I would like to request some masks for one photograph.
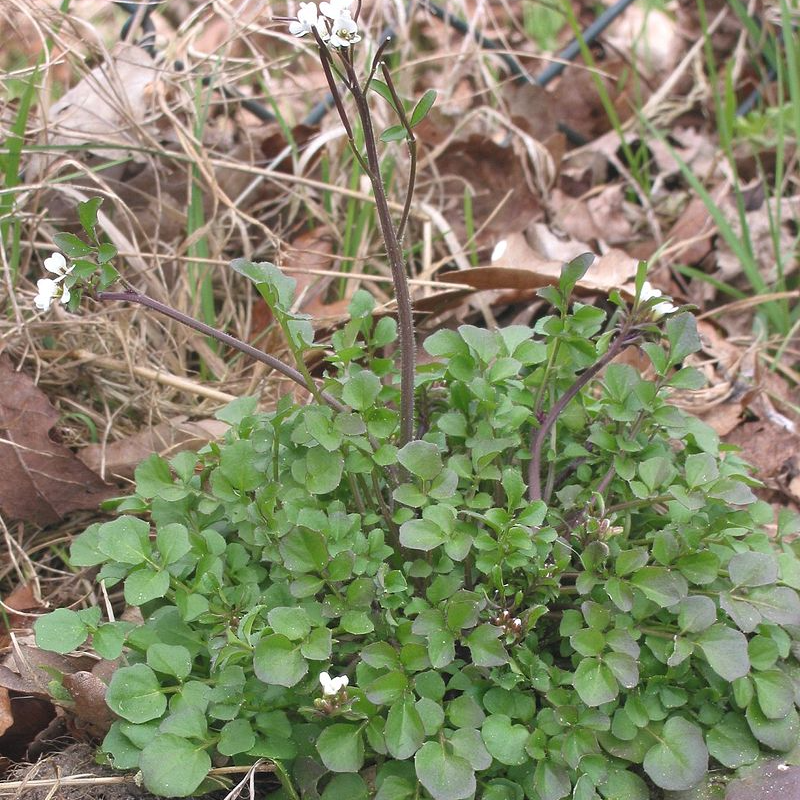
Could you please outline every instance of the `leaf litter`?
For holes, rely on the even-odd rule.
[[[10,131],[19,102],[19,76],[33,78],[31,66],[49,35],[55,40],[42,69],[55,86],[52,97],[37,93],[24,135],[23,184],[15,200],[22,241],[16,286],[4,272],[11,313],[2,324],[0,509],[33,530],[54,525],[120,491],[103,480],[126,480],[143,455],[203,445],[219,433],[213,415],[223,395],[256,394],[265,409],[287,388],[266,371],[212,348],[196,335],[132,309],[89,308],[76,318],[59,309],[51,320],[29,318],[32,281],[56,231],[69,228],[77,201],[102,192],[107,198],[99,226],[126,259],[126,278],[189,312],[202,313],[200,285],[208,286],[220,325],[279,353],[286,349],[259,297],[225,265],[237,256],[279,262],[301,283],[300,304],[326,336],[343,322],[347,299],[360,287],[374,291],[382,313],[392,313],[388,274],[375,224],[365,223],[352,243],[346,229],[370,209],[334,118],[308,119],[325,83],[314,61],[294,51],[262,2],[203,9],[191,2],[155,14],[157,61],[133,43],[87,46],[84,32],[91,28],[113,43],[122,18],[87,0],[63,17],[29,0],[0,20],[2,32],[22,32],[3,61],[16,103],[0,112],[4,133]],[[421,38],[401,37],[400,94],[411,96],[432,85],[440,94],[433,114],[419,127],[421,170],[408,241],[423,243],[412,259],[419,325],[423,332],[463,322],[501,323],[535,315],[534,291],[554,280],[562,261],[587,250],[599,257],[577,288],[582,302],[604,303],[610,291],[630,292],[639,257],[652,258],[651,279],[661,290],[712,313],[730,301],[716,286],[673,268],[682,264],[745,293],[751,291],[739,260],[677,162],[675,154],[703,183],[737,236],[742,234],[739,209],[714,127],[712,80],[702,69],[702,27],[697,4],[682,0],[664,11],[631,6],[592,48],[595,72],[579,59],[548,87],[514,81],[496,55],[421,10],[403,24]],[[783,341],[781,366],[774,369],[763,340],[752,333],[755,304],[701,322],[707,388],[677,397],[758,465],[773,503],[800,508],[800,466],[797,462],[797,330]],[[797,269],[797,185],[787,183],[780,198],[768,196],[747,142],[735,162],[746,176],[744,223],[751,235],[755,262],[766,283],[775,279],[773,219],[782,205],[778,244],[787,277]],[[452,8],[511,46],[525,74],[536,75],[572,34],[563,24],[547,43],[534,41],[519,4],[455,2]],[[717,60],[733,59],[743,92],[758,84],[743,53],[743,27],[724,0],[709,0],[710,45]],[[11,721],[7,692],[24,691],[47,706],[42,678],[6,662],[0,668],[0,726]],[[82,657],[58,664],[79,696],[97,697],[102,681]],[[369,27],[377,32],[387,21],[382,4],[364,3]],[[624,147],[597,92],[599,79],[624,131]],[[650,124],[669,133],[666,142],[636,120],[644,107]],[[591,3],[573,4],[582,25],[594,19]],[[278,119],[255,116],[246,100],[254,100]],[[13,614],[10,629],[23,633],[30,620]],[[78,581],[62,604],[82,602]],[[400,173],[408,167],[400,149],[391,152]],[[29,585],[6,575],[9,591]],[[628,163],[626,148],[642,157],[642,165]],[[33,742],[22,742],[20,756],[37,751]],[[94,365],[75,353],[99,353]],[[646,189],[631,179],[644,175]]]

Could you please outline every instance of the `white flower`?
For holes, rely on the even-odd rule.
[[[320,2],[320,9],[321,13],[333,20],[337,20],[339,17],[351,15],[350,6],[351,8],[353,0],[332,0],[329,2]]]
[[[329,36],[327,22],[323,17],[319,17],[316,2],[301,2],[299,10],[297,15],[297,19],[290,23],[290,34],[300,37],[313,32],[315,27],[321,38],[326,41]]]
[[[54,252],[51,256],[45,259],[44,264],[46,270],[57,276],[55,279],[45,278],[37,281],[38,292],[34,298],[34,305],[41,310],[48,310],[53,300],[60,297],[61,303],[65,305],[69,302],[71,296],[70,289],[60,283],[73,271],[74,265],[67,267],[67,262],[64,256],[58,252]]]
[[[324,696],[331,697],[338,695],[349,683],[347,676],[341,676],[337,678],[331,678],[328,672],[321,672],[319,678],[322,687]]]
[[[677,311],[679,308],[667,299],[653,305],[651,310],[655,316],[659,317]],[[642,287],[640,299],[644,301],[663,296],[662,292],[654,287],[646,280]]]
[[[44,260],[44,266],[46,270],[62,277],[72,271],[73,267],[67,268],[67,262],[64,256],[59,252],[54,252],[52,255]]]
[[[54,298],[59,294],[60,288],[59,284],[54,280],[48,278],[44,278],[37,281],[38,292],[34,299],[34,303],[37,308],[43,311],[48,310]]]
[[[360,41],[361,37],[358,32],[358,27],[356,22],[347,14],[337,17],[331,24],[331,34],[329,43],[333,47],[347,47]]]

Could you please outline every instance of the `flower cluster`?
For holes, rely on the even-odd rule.
[[[300,37],[315,32],[323,42],[334,48],[345,48],[361,40],[356,21],[352,18],[350,8],[354,0],[330,0],[330,2],[321,2],[318,10],[316,2],[301,2],[297,18],[290,23],[290,34]]]
[[[48,310],[54,299],[60,298],[61,303],[65,305],[69,302],[71,295],[69,288],[63,284],[64,279],[73,271],[74,265],[68,267],[65,257],[60,252],[56,252],[44,261],[45,270],[57,276],[53,278],[44,278],[37,281],[38,291],[34,299],[35,306],[42,311]]]
[[[319,680],[322,687],[323,697],[315,699],[314,706],[318,712],[324,715],[332,715],[338,713],[349,701],[346,689],[349,681],[347,676],[341,676],[336,678],[332,678],[329,673],[323,671],[319,676]]]

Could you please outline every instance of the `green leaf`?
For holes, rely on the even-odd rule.
[[[141,564],[152,555],[152,546],[149,539],[150,525],[145,521],[128,515],[124,515],[114,520],[101,525],[98,534],[98,548],[104,553],[116,561],[126,564],[135,565]]]
[[[343,388],[342,399],[352,408],[358,411],[365,410],[373,406],[382,388],[381,382],[377,375],[367,370],[361,370],[347,378]]]
[[[254,414],[256,410],[258,401],[256,397],[252,396],[243,396],[237,398],[215,412],[214,417],[219,420],[227,423],[232,426],[237,426],[246,418]]]
[[[321,796],[321,800],[368,800],[369,796],[369,790],[364,780],[358,775],[345,773],[336,775],[328,782]]]
[[[459,756],[467,760],[475,771],[487,770],[492,764],[492,757],[486,748],[479,731],[473,728],[460,728],[451,735],[449,741],[455,755]]]
[[[487,364],[495,358],[496,358],[500,350],[500,341],[496,332],[470,325],[463,325],[458,328],[458,332],[471,349],[483,363]]]
[[[158,734],[142,751],[139,764],[144,785],[151,793],[166,797],[184,797],[191,794],[199,787],[211,768],[211,760],[203,745],[197,745],[173,734]]]
[[[678,609],[678,624],[682,632],[700,632],[707,629],[717,621],[717,608],[714,602],[708,597],[701,595],[692,595],[681,600]]]
[[[791,679],[787,674],[777,669],[758,672],[754,672],[752,676],[760,708],[766,717],[772,719],[780,719],[786,717],[794,706],[794,687]]]
[[[564,265],[561,270],[559,281],[559,289],[563,298],[568,298],[571,294],[578,281],[585,275],[589,268],[594,263],[595,257],[592,253],[583,253]]]
[[[369,645],[361,651],[361,659],[370,666],[377,669],[396,669],[400,667],[400,660],[396,649],[390,644],[384,641],[380,641]]]
[[[619,684],[629,689],[635,687],[639,682],[639,669],[637,660],[629,654],[621,652],[615,652],[613,653],[608,653],[603,657],[603,661],[610,669]]]
[[[391,91],[386,83],[374,77],[370,82],[370,88],[372,89],[384,99],[393,109],[397,113],[398,111],[393,98]]]
[[[114,722],[102,742],[101,751],[109,756],[111,765],[117,769],[129,769],[138,768],[141,750],[126,736],[121,731],[121,721]]]
[[[237,440],[225,446],[222,450],[220,458],[220,470],[231,485],[236,489],[243,492],[253,491],[261,485],[264,480],[264,472],[255,465],[256,453],[252,442],[245,440]]]
[[[481,736],[488,751],[497,761],[507,765],[521,765],[528,761],[528,756],[525,750],[525,746],[530,735],[530,731],[523,725],[513,724],[508,716],[501,714],[493,714],[485,719],[481,727]]]
[[[732,681],[747,674],[750,669],[750,663],[747,645],[747,638],[739,631],[721,624],[716,624],[703,632],[696,640],[713,670],[727,681]]]
[[[670,363],[674,365],[680,362],[689,355],[701,349],[701,343],[697,331],[695,318],[691,313],[685,312],[670,317],[665,324],[665,333],[670,346]]]
[[[97,653],[103,658],[109,660],[113,660],[117,658],[121,655],[127,633],[134,627],[133,623],[121,621],[119,622],[105,623],[100,625],[93,635],[92,640],[92,646]]]
[[[422,122],[429,112],[435,101],[438,93],[432,89],[428,89],[423,95],[414,108],[410,117],[409,123],[412,128],[416,126]]]
[[[279,548],[285,566],[289,571],[297,573],[311,572],[320,573],[330,560],[326,545],[325,538],[321,533],[303,528],[296,528],[280,540]]]
[[[70,233],[56,233],[53,238],[57,246],[68,258],[73,259],[89,255],[93,252],[93,248],[85,243],[77,235]]]
[[[408,697],[400,701],[394,703],[389,710],[384,731],[386,746],[390,754],[398,760],[404,760],[410,758],[421,746],[426,738],[423,724],[417,709],[412,699]]]
[[[308,450],[306,457],[306,467],[308,476],[306,482],[306,488],[312,494],[326,494],[336,489],[340,483],[344,466],[344,459],[340,452],[328,452],[324,447],[318,446]]]
[[[229,722],[222,728],[219,742],[217,744],[217,749],[222,755],[231,756],[241,753],[245,753],[254,746],[256,739],[255,735],[249,722],[244,719],[237,719]]]
[[[258,291],[269,305],[286,313],[290,311],[294,297],[296,282],[293,278],[284,274],[280,269],[270,262],[251,262],[243,258],[232,260],[230,265],[233,270],[254,282]]]
[[[766,716],[761,708],[757,698],[753,698],[746,711],[746,719],[751,730],[756,739],[771,749],[782,752],[789,751],[797,745],[800,728],[800,722],[796,709],[792,708],[786,716],[780,719],[771,719]]]
[[[94,524],[90,526],[73,541],[70,547],[70,563],[74,566],[80,567],[85,566],[95,566],[103,563],[109,559],[108,555],[99,550],[99,534],[100,524]]]
[[[611,669],[597,658],[584,658],[580,663],[574,673],[573,684],[582,701],[591,707],[600,706],[615,699],[619,692],[618,683]]]
[[[109,261],[118,255],[118,249],[113,244],[106,242],[99,243],[97,254],[97,260],[100,265],[107,265]],[[119,277],[117,271],[108,265],[102,270],[103,276],[103,282],[107,286]],[[113,280],[107,280],[113,276]],[[100,287],[105,289],[105,286]]]
[[[405,674],[399,670],[383,674],[379,676],[364,687],[365,694],[370,701],[376,705],[381,705],[393,703],[401,698],[405,692],[408,686],[408,680]]]
[[[268,622],[274,633],[281,634],[291,640],[297,640],[305,638],[311,632],[311,624],[307,612],[301,607],[277,607],[270,610],[267,615]]]
[[[643,592],[647,598],[663,608],[669,608],[680,602],[688,594],[688,585],[681,574],[662,567],[650,566],[639,570],[631,577],[631,582]]]
[[[415,787],[411,780],[407,780],[396,775],[388,774],[378,784],[378,789],[373,800],[411,800],[415,794]]]
[[[89,634],[89,630],[76,611],[66,609],[58,609],[37,619],[34,623],[34,630],[37,644],[41,649],[63,654],[69,653],[85,642]]]
[[[800,625],[800,602],[796,591],[788,587],[774,586],[772,587],[760,587],[752,589],[749,593],[747,599],[767,620],[779,625]]]
[[[255,648],[253,661],[254,671],[257,678],[265,683],[288,687],[296,685],[308,673],[308,665],[296,645],[285,636],[280,634],[273,634],[265,637],[259,641]]]
[[[417,752],[414,759],[416,774],[420,782],[435,800],[465,800],[473,795],[476,789],[476,781],[473,768],[467,760],[448,751],[445,745],[437,741],[428,741]]]
[[[380,140],[385,143],[403,140],[407,137],[407,132],[405,127],[401,123],[387,128],[380,134]]]
[[[778,580],[778,562],[773,554],[749,551],[734,554],[729,561],[728,568],[731,583],[735,586],[747,586],[752,587],[773,584]]]
[[[159,724],[159,732],[164,733],[170,733],[183,738],[203,739],[207,736],[208,730],[207,720],[204,711],[197,707],[187,706],[173,711]]]
[[[416,440],[408,443],[397,452],[397,459],[404,468],[414,475],[425,480],[432,480],[442,471],[443,465],[439,449],[435,444],[421,440]]]
[[[124,595],[127,602],[133,606],[140,606],[154,599],[164,597],[169,589],[170,583],[169,573],[164,570],[154,570],[148,567],[142,567],[129,574],[125,581],[124,588]]]
[[[720,560],[717,555],[709,551],[702,551],[683,556],[676,562],[676,566],[686,579],[697,585],[705,585],[713,582],[718,576],[720,564]]]
[[[446,538],[441,528],[435,523],[426,519],[412,519],[400,525],[400,542],[404,547],[427,552],[444,543]]]
[[[301,653],[304,658],[311,660],[329,660],[332,649],[332,633],[330,629],[326,628],[314,628],[307,639],[301,645]]]
[[[678,716],[668,719],[659,736],[659,743],[650,748],[644,758],[643,766],[646,773],[657,786],[672,791],[678,791],[690,789],[702,779],[708,768],[708,753],[700,728]]]
[[[156,542],[163,564],[168,565],[176,562],[190,551],[191,547],[188,534],[188,530],[185,525],[178,523],[170,523],[157,529]]]
[[[649,552],[647,548],[639,547],[626,550],[622,550],[616,558],[615,569],[615,573],[619,576],[624,576],[635,572],[645,566],[649,559]]]
[[[173,676],[182,680],[190,674],[192,666],[192,660],[189,651],[181,645],[170,645],[162,643],[156,643],[147,648],[147,663],[154,671]]]
[[[173,500],[182,499],[186,494],[186,490],[182,487],[175,484],[173,476],[167,461],[156,454],[153,454],[139,464],[135,471],[137,493],[145,498],[159,497],[166,500]]]
[[[758,742],[754,738],[743,716],[733,712],[729,712],[706,733],[706,742],[709,753],[722,764],[731,769],[736,769],[741,766],[752,763],[758,758],[759,752]]]
[[[132,666],[119,668],[113,675],[106,694],[106,702],[111,710],[128,721],[135,723],[140,723],[159,718],[167,708],[167,701],[156,675],[150,667],[144,664],[137,664]]]
[[[608,800],[651,800],[651,794],[647,784],[636,774],[627,770],[616,768],[608,769],[608,776],[601,786],[603,796]]]
[[[98,211],[103,202],[103,198],[99,197],[94,197],[86,201],[78,203],[77,208],[79,220],[82,227],[88,236],[95,238],[95,234],[94,229],[97,223],[97,219]]]
[[[547,759],[538,762],[534,775],[534,785],[541,800],[558,800],[570,794],[572,786],[568,773],[562,766]]]
[[[364,764],[364,745],[361,733],[361,727],[353,724],[336,723],[323,730],[316,742],[316,747],[325,766],[333,772],[346,773],[357,773]]]
[[[487,667],[500,666],[508,662],[508,655],[500,639],[502,632],[500,628],[486,624],[481,624],[465,639],[472,655],[472,663],[477,666]]]

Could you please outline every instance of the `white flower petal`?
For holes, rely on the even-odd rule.
[[[69,288],[63,285],[60,301],[64,306],[69,302],[71,295]]]
[[[508,243],[505,239],[498,242],[495,246],[491,255],[491,261],[493,262],[499,260],[503,256],[507,249]]]
[[[44,260],[44,266],[47,271],[59,275],[63,274],[65,271],[67,266],[67,262],[64,256],[59,252],[54,252],[53,254]]]

